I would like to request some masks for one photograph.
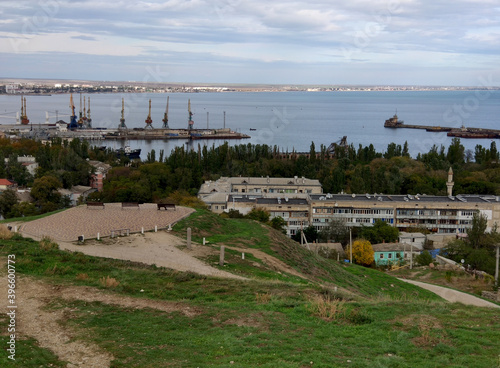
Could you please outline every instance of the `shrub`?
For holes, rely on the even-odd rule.
[[[0,239],[4,239],[6,240],[12,238],[13,235],[11,231],[9,231],[7,227],[1,224],[0,225]]]
[[[329,321],[334,320],[340,318],[344,316],[345,302],[339,299],[331,298],[329,296],[319,295],[315,295],[310,302],[309,309],[312,314],[324,320]]]
[[[102,286],[109,288],[113,288],[118,286],[121,283],[114,278],[112,278],[108,276],[107,276],[99,279],[100,282]]]
[[[430,253],[426,250],[423,251],[423,252],[416,257],[416,262],[420,265],[424,266],[428,266],[432,261],[432,257]]]
[[[59,247],[57,243],[53,242],[51,238],[49,237],[43,237],[41,241],[39,242],[40,246],[41,249],[47,251],[48,251],[60,248]]]

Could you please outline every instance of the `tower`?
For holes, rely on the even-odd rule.
[[[125,124],[124,111],[124,100],[122,97],[122,105],[121,116],[120,123],[118,129],[120,130],[127,129],[127,128]]]
[[[453,179],[453,171],[451,167],[450,166],[448,173],[448,180],[446,184],[447,188],[447,194],[448,196],[452,196],[453,188],[454,184]]]
[[[151,98],[149,101],[149,112],[146,120],[145,121],[146,124],[145,129],[153,129],[152,124],[153,122],[151,118]]]
[[[170,129],[168,125],[168,114],[169,102],[169,98],[167,95],[167,102],[166,109],[164,114],[164,118],[162,119],[163,123],[163,128],[166,129]]]

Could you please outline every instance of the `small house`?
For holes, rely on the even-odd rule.
[[[377,266],[389,265],[396,264],[400,264],[410,260],[411,253],[413,249],[413,257],[417,257],[415,256],[421,253],[417,251],[409,244],[397,242],[398,243],[384,243],[371,245],[374,251],[374,260]]]

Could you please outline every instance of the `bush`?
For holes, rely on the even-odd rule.
[[[0,239],[4,239],[6,240],[12,238],[13,235],[11,231],[9,231],[7,227],[1,224],[0,225]]]
[[[423,251],[423,252],[416,257],[416,262],[420,265],[424,266],[428,266],[432,261],[432,257],[430,253],[426,250]]]

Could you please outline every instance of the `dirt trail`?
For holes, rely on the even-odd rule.
[[[73,332],[61,326],[57,321],[67,319],[67,314],[72,312],[67,308],[47,311],[43,308],[57,297],[67,300],[81,300],[89,302],[95,301],[127,308],[151,308],[166,312],[178,311],[190,317],[201,313],[197,309],[181,303],[155,300],[133,298],[105,292],[96,288],[88,287],[52,285],[29,277],[17,277],[16,282],[16,300],[18,308],[16,318],[18,336],[32,337],[37,340],[41,347],[49,349],[55,353],[60,360],[68,362],[68,368],[78,367],[82,368],[109,367],[113,359],[112,355],[101,350],[97,345],[87,342],[76,340]],[[6,295],[7,287],[7,279],[3,274],[0,278],[0,288]],[[2,310],[7,310],[6,299],[2,301]]]
[[[252,254],[252,255],[261,260],[269,266],[275,270],[280,271],[278,272],[283,272],[308,280],[305,275],[297,271],[282,261],[277,258],[259,250],[250,248],[242,248],[230,246],[225,246],[226,248],[234,250],[239,252]]]
[[[413,284],[420,287],[428,290],[440,296],[444,299],[450,302],[458,302],[466,305],[470,305],[482,307],[496,308],[500,308],[500,306],[496,304],[489,302],[477,297],[455,290],[444,287],[412,280],[404,279],[399,279],[399,280]]]

